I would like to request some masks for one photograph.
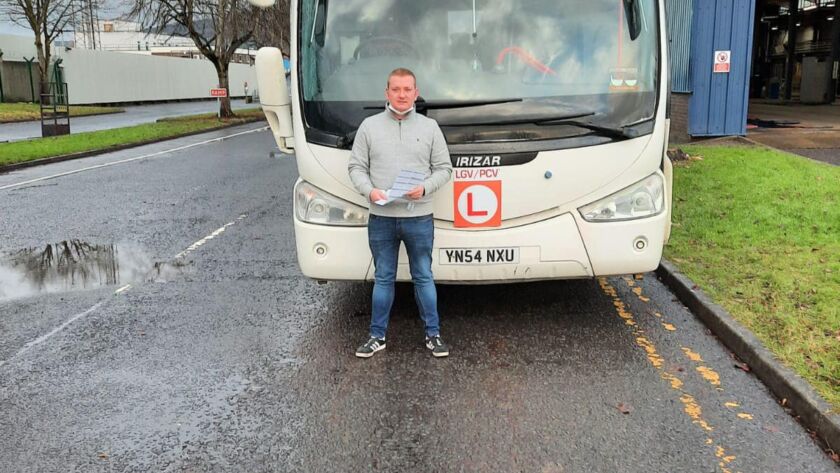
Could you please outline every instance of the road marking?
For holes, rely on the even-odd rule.
[[[186,249],[175,256],[172,260],[176,260],[185,256],[196,249],[204,244],[208,241],[214,238],[224,232],[228,227],[233,225],[237,222],[247,217],[247,214],[242,214],[235,220],[224,225],[209,235],[196,242],[191,245]]]
[[[702,417],[702,408],[693,396],[683,388],[684,384],[680,378],[665,369],[665,360],[658,352],[654,344],[644,336],[644,332],[635,321],[633,316],[622,299],[618,296],[617,291],[604,277],[599,277],[598,282],[603,292],[612,299],[618,315],[626,324],[631,326],[637,345],[644,350],[650,363],[659,373],[661,378],[669,382],[672,389],[679,393],[679,398],[683,405],[683,410],[689,418],[709,435],[715,429]],[[737,458],[733,455],[727,455],[725,449],[719,445],[715,445],[715,454],[719,461],[718,465],[723,473],[733,473],[728,467],[729,464]],[[710,445],[714,444],[714,440],[708,437],[706,443]],[[632,289],[635,285],[628,282],[628,286]],[[642,294],[633,291],[638,297]]]
[[[719,389],[721,385],[720,380],[720,376],[712,369],[706,366],[700,366],[695,369],[700,375],[713,386]]]
[[[93,306],[85,311],[75,315],[65,322],[48,333],[36,339],[25,344],[24,347],[8,359],[0,362],[0,366],[12,361],[28,351],[32,348],[42,343],[71,324],[75,321],[93,312],[101,306],[105,301],[103,300]]]
[[[720,380],[719,374],[710,367],[701,364],[695,368],[698,373],[700,373],[701,377],[707,381],[719,391],[723,391]],[[704,362],[701,355],[686,347],[682,347],[682,350],[691,361],[699,364]]]
[[[697,353],[692,351],[690,348],[684,347],[682,349],[683,351],[690,360],[697,362],[703,362],[701,355]]]
[[[85,311],[75,315],[48,333],[36,339],[25,344],[23,348],[6,360],[0,360],[0,367],[12,361],[32,348],[42,343],[68,326],[77,320],[88,315],[96,310],[107,301],[107,299],[99,302]],[[187,249],[179,253],[172,259],[175,260],[184,257],[210,240],[221,234],[229,227],[247,217],[247,214],[242,214],[234,220],[224,225],[207,236],[189,246]],[[114,291],[113,295],[117,295],[129,290],[133,285],[127,284]]]
[[[87,167],[43,177],[3,186],[0,186],[0,190],[4,190],[27,185],[33,183],[57,178],[87,171],[94,170],[135,161],[157,157],[161,155],[183,150],[243,135],[266,130],[268,126],[246,131],[187,145],[131,158]]]
[[[638,297],[642,302],[649,302],[650,299],[642,295],[642,288],[640,287],[633,287],[632,290]]]

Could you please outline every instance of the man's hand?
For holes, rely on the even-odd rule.
[[[412,200],[417,200],[424,196],[425,190],[423,185],[419,185],[406,192],[405,197]]]
[[[384,191],[377,189],[373,189],[369,195],[369,198],[371,202],[375,202],[380,200],[384,200],[388,199]]]

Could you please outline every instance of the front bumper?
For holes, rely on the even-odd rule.
[[[444,227],[440,222],[436,223],[432,271],[438,283],[491,283],[554,279],[569,279],[618,274],[645,272],[656,268],[661,258],[667,216],[666,212],[650,218],[622,222],[600,223],[588,223],[576,212],[564,214],[538,222],[517,227],[487,231],[467,231]],[[299,265],[304,275],[318,280],[372,280],[374,270],[365,227],[337,227],[308,224],[295,218],[294,224]],[[439,264],[440,248],[488,248],[492,247],[520,247],[519,261],[514,264]],[[399,281],[410,281],[407,255],[401,247],[397,277]]]

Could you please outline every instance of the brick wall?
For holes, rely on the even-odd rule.
[[[672,93],[671,96],[670,120],[671,118],[670,135],[670,144],[676,144],[685,143],[692,140],[688,133],[688,108],[690,93]]]

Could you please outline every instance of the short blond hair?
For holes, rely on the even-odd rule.
[[[417,80],[415,74],[410,70],[406,68],[396,68],[389,74],[388,79],[386,83],[386,89],[390,87],[390,78],[395,76],[400,77],[404,77],[409,76],[413,78],[414,82],[415,88],[417,87]]]

